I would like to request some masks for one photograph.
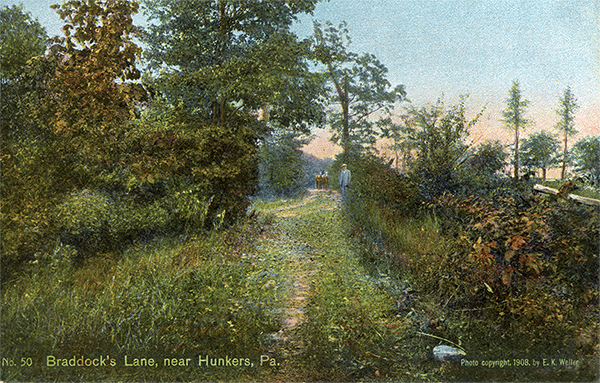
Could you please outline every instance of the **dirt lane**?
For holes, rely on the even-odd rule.
[[[316,211],[331,211],[337,209],[339,203],[337,193],[332,191],[309,190],[308,195],[304,198],[290,205],[261,210],[262,214],[274,214],[276,221],[271,230],[274,235],[269,240],[268,246],[275,250],[284,264],[287,278],[287,290],[281,307],[282,329],[277,333],[268,335],[272,341],[272,353],[274,357],[281,361],[279,366],[265,374],[265,380],[274,381],[304,381],[311,380],[313,373],[303,358],[306,346],[299,329],[305,322],[305,315],[306,305],[310,301],[311,285],[318,276],[322,265],[318,255],[321,250],[318,243],[307,243],[298,239],[294,234],[294,227],[303,224],[306,214],[312,214]]]

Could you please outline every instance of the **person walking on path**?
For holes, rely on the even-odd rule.
[[[350,185],[351,181],[351,174],[349,170],[347,170],[347,165],[343,164],[341,169],[342,169],[339,175],[338,184],[342,202],[346,202],[346,195],[347,189]]]

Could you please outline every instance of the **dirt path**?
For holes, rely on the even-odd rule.
[[[257,210],[275,217],[264,246],[269,260],[277,265],[280,284],[278,311],[282,325],[279,332],[267,335],[266,349],[280,363],[274,368],[260,371],[259,380],[281,382],[386,380],[390,381],[414,380],[417,375],[408,368],[402,352],[397,351],[405,348],[410,326],[409,320],[395,314],[394,304],[404,293],[400,285],[393,284],[389,276],[363,264],[362,247],[347,228],[348,223],[336,193],[313,191],[306,197],[296,201],[276,201],[263,203]],[[429,358],[424,351],[418,351],[418,363]]]
[[[339,201],[339,196],[338,192],[334,190],[330,190],[308,189],[308,196],[300,201],[294,204],[289,206],[285,206],[271,210],[269,212],[274,213],[280,218],[285,218],[298,215],[299,213],[293,211],[293,210],[306,205],[313,202],[319,198],[325,197],[335,201]],[[332,209],[336,206],[332,206],[331,207],[327,207],[324,209]]]
[[[274,214],[277,221],[274,225],[273,231],[276,235],[270,240],[270,244],[285,262],[288,290],[281,309],[282,327],[278,333],[271,335],[273,342],[272,353],[282,360],[279,370],[269,373],[267,380],[276,381],[304,381],[309,378],[307,369],[302,359],[305,345],[300,334],[300,326],[305,322],[305,311],[309,298],[312,281],[318,276],[319,270],[322,266],[315,255],[318,251],[318,244],[311,244],[302,242],[292,234],[292,226],[297,225],[304,219],[302,215],[319,210],[324,211],[338,209],[338,197],[335,191],[309,190],[309,195],[293,205],[279,207],[264,211]]]

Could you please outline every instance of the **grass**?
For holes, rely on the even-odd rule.
[[[438,344],[463,346],[470,360],[531,359],[534,346],[521,344],[520,333],[504,333],[500,319],[489,319],[482,307],[453,306],[462,296],[460,276],[450,273],[463,262],[454,246],[456,238],[447,237],[434,213],[392,218],[384,212],[377,212],[362,203],[359,226],[351,225],[351,210],[337,208],[330,195],[321,193],[298,200],[254,201],[255,218],[228,229],[215,230],[195,237],[163,237],[120,253],[104,253],[75,266],[70,261],[73,249],[57,243],[54,253],[39,257],[18,279],[2,288],[2,357],[5,362],[0,377],[1,381],[318,381],[566,380],[580,380],[586,377],[568,369],[505,369],[465,368],[455,364],[440,363],[431,359],[431,350]],[[297,277],[308,268],[312,271],[306,277],[308,291],[302,319],[287,347],[298,347],[298,363],[285,359],[275,368],[257,368],[262,355],[296,357],[281,352],[272,335],[281,330]],[[47,367],[48,356],[70,360],[106,358],[115,360],[115,366],[81,368]],[[197,359],[207,355],[212,358],[237,358],[254,363],[254,367],[199,368]],[[124,366],[125,355],[130,362],[154,359],[156,367]],[[548,357],[555,357],[557,350],[547,350]],[[176,367],[164,361],[176,359]],[[298,262],[299,256],[305,257],[305,265]]]
[[[77,268],[68,261],[70,249],[59,245],[49,258],[31,266],[25,275],[2,291],[2,356],[7,364],[2,370],[2,381],[80,380],[85,381],[111,380],[138,381],[209,380],[253,375],[252,370],[244,366],[217,371],[198,367],[198,356],[242,358],[257,361],[264,350],[264,333],[277,331],[281,325],[275,314],[280,278],[256,247],[256,227],[248,225],[191,239],[171,238],[157,240],[150,244],[131,249],[124,254],[106,254],[89,260]],[[96,368],[52,368],[47,365],[48,356],[64,359],[105,357],[116,361],[116,365]],[[154,359],[159,365],[152,369],[126,366],[123,358],[127,356],[131,365],[133,358]],[[165,358],[191,358],[193,366],[175,368],[163,365]],[[22,358],[31,358],[32,366],[19,367]],[[18,365],[11,367],[9,360]]]
[[[294,218],[291,234],[295,238],[314,247],[313,257],[318,264],[318,273],[312,281],[305,321],[299,331],[306,346],[303,356],[305,369],[313,380],[336,381],[351,381],[359,379],[388,381],[425,380],[435,380],[440,378],[440,366],[433,365],[429,357],[430,348],[424,347],[431,341],[417,336],[411,319],[401,313],[397,303],[406,297],[406,286],[383,271],[364,264],[360,243],[352,235],[346,223],[347,219],[341,211],[323,209],[316,200],[313,206],[309,204],[297,209],[307,211],[299,218]]]

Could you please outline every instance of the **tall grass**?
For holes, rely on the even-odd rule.
[[[23,358],[32,358],[32,367],[6,366],[2,369],[2,381],[93,380],[150,380],[154,381],[187,380],[213,380],[216,372],[198,367],[198,356],[257,358],[264,349],[264,334],[277,331],[281,323],[276,316],[279,276],[270,266],[257,248],[255,225],[244,225],[233,229],[216,231],[196,238],[165,238],[132,248],[122,255],[108,253],[88,259],[84,264],[75,267],[70,261],[74,249],[58,244],[53,254],[29,266],[23,276],[2,290],[2,357],[17,363]],[[116,367],[54,368],[47,366],[48,355],[57,358],[97,358],[102,356],[116,359]],[[160,365],[154,369],[125,367],[124,356],[142,358],[154,358]],[[194,361],[193,366],[175,369],[162,366],[163,358],[189,358]],[[247,366],[218,371],[218,377],[252,375]]]

